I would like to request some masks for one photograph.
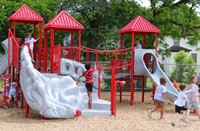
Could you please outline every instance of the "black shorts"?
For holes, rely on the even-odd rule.
[[[176,105],[175,106],[175,113],[181,113],[181,111],[185,111],[189,109],[184,106],[180,107]]]
[[[85,85],[87,89],[87,91],[92,92],[93,87],[93,83],[89,83],[85,84]]]

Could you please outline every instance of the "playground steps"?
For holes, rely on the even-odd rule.
[[[92,99],[92,109],[88,109],[88,98],[87,91],[85,85],[85,83],[79,83],[78,87],[82,97],[83,101],[83,106],[81,110],[83,116],[106,116],[111,115],[110,108],[110,104],[111,104],[110,102],[105,100],[99,99],[97,94],[97,90],[93,88]]]
[[[101,110],[89,109],[83,109],[85,110],[81,110],[81,115],[84,116],[107,116],[111,115],[111,111],[107,110],[109,111],[105,110]]]
[[[110,102],[103,100],[99,99],[97,100],[93,100],[92,103],[92,109],[99,110],[110,110]],[[83,109],[87,109],[88,107],[88,102],[89,101],[85,100],[83,105]]]

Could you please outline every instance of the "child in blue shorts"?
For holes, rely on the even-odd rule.
[[[148,114],[149,118],[152,118],[152,112],[153,112],[159,109],[160,107],[160,119],[164,119],[163,114],[164,114],[164,110],[166,98],[166,89],[165,85],[166,87],[166,82],[165,78],[160,78],[160,84],[161,85],[157,86],[156,91],[154,97],[155,107],[151,110],[148,111]]]

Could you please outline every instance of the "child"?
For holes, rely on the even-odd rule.
[[[17,83],[15,82],[14,81],[11,85],[9,92],[9,96],[8,103],[9,104],[12,99],[13,97],[15,102],[16,100],[16,89]]]
[[[159,109],[160,107],[160,119],[164,119],[163,114],[164,114],[164,110],[166,98],[166,89],[165,85],[166,87],[166,82],[165,78],[160,78],[160,84],[162,85],[157,86],[156,91],[154,97],[155,107],[151,110],[148,111],[148,114],[149,118],[152,118],[152,112],[153,112]]]
[[[189,113],[189,109],[187,108],[186,107],[186,103],[190,102],[189,101],[186,95],[187,92],[189,92],[193,91],[193,89],[186,91],[186,85],[184,84],[180,84],[179,88],[180,90],[178,94],[178,98],[177,99],[174,103],[175,103],[175,115],[172,122],[171,121],[172,126],[176,126],[176,118],[178,113],[182,113],[180,112],[183,111],[183,116],[181,118],[182,120],[188,123],[192,123],[188,120]]]
[[[91,64],[86,64],[85,66],[86,70],[87,71],[83,72],[83,74],[78,78],[77,83],[78,84],[81,77],[84,76],[85,76],[86,79],[85,84],[85,85],[87,89],[88,99],[89,97],[88,102],[88,108],[91,109],[92,107],[92,92],[94,80],[93,79],[93,74],[95,69],[94,68],[89,65]]]
[[[177,81],[174,77],[173,80],[173,85],[177,90],[178,88],[178,86]]]
[[[198,116],[198,120],[200,120],[200,110],[199,97],[198,86],[196,85],[197,81],[197,77],[192,76],[190,80],[190,85],[188,86],[188,90],[193,89],[193,91],[187,93],[187,97],[189,101],[187,104],[187,107],[191,110],[195,110],[195,112]]]
[[[33,55],[34,42],[36,42],[40,39],[39,38],[37,39],[33,39],[35,38],[31,37],[31,33],[27,33],[27,35],[25,39],[25,44],[28,43],[29,43],[30,53],[32,60],[33,63],[34,61],[34,53]]]

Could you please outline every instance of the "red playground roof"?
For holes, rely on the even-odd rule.
[[[34,23],[43,22],[43,18],[34,11],[29,7],[25,4],[24,5],[9,17],[7,21],[10,22],[14,21],[28,23]]]
[[[85,27],[81,24],[71,16],[65,11],[64,10],[62,11],[50,21],[45,25],[44,29],[47,29],[54,28],[58,30],[83,30],[84,28]]]
[[[124,27],[118,32],[122,34],[124,34],[122,33],[126,34],[134,32],[139,34],[144,33],[160,33],[160,30],[148,21],[141,16],[139,16],[137,17]]]

